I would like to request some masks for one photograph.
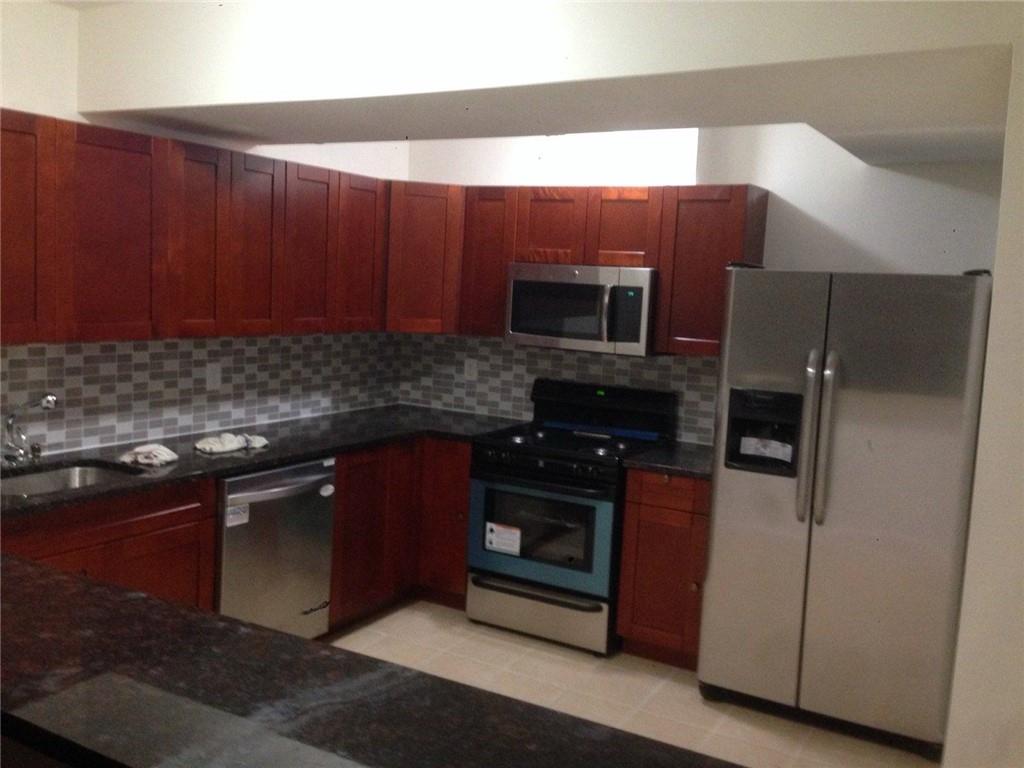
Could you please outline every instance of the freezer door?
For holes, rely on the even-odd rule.
[[[799,707],[931,742],[942,742],[951,676],[965,547],[991,279],[978,277],[837,274],[833,277],[811,537],[803,658]]]
[[[730,270],[726,324],[719,384],[709,561],[703,601],[698,676],[702,682],[790,705],[796,704],[809,524],[808,508],[818,379],[817,372],[825,338],[830,275],[819,273],[778,273],[750,270]],[[786,461],[786,444],[795,451]],[[777,397],[772,393],[790,393],[790,397]]]

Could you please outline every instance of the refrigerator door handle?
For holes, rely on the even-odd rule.
[[[796,517],[798,522],[802,523],[806,521],[810,504],[810,486],[812,474],[812,463],[814,452],[814,438],[818,413],[817,386],[818,382],[820,353],[818,349],[811,349],[808,355],[805,371],[804,399],[802,404],[800,445],[798,449],[799,463],[797,470],[796,497]]]
[[[833,405],[836,382],[839,371],[839,355],[834,349],[827,353],[823,375],[821,413],[815,474],[813,507],[815,524],[822,525],[824,521],[828,490],[827,483],[827,470],[829,462],[833,416]]]

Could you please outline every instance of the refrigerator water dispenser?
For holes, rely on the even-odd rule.
[[[725,467],[752,472],[794,477],[796,473],[799,435],[803,395],[791,393],[732,388],[730,392],[725,457]]]

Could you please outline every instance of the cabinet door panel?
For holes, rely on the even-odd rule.
[[[758,188],[743,186],[700,186],[696,187],[665,188],[663,204],[656,347],[659,352],[699,355],[718,355],[725,303],[725,269],[730,262],[737,261],[760,264],[763,257],[764,229],[767,206],[767,194]]]
[[[282,280],[284,297],[282,311],[283,330],[288,333],[313,333],[326,331],[328,327],[329,299],[335,294],[339,273],[337,242],[338,190],[338,172],[287,162],[285,229],[286,233]]]
[[[415,585],[417,576],[417,551],[419,524],[417,503],[419,487],[416,445],[414,441],[408,440],[388,445],[388,470],[386,519],[388,558],[393,576],[392,596],[399,597]]]
[[[234,335],[270,335],[281,331],[282,275],[282,262],[284,247],[285,163],[233,152],[232,157],[231,192],[232,214],[231,244],[223,268],[218,271],[218,294],[224,299],[225,319],[222,332]]]
[[[706,573],[709,530],[707,517],[702,515],[693,515],[688,558],[688,565],[685,606],[685,616],[682,646],[683,653],[697,661],[703,588]]]
[[[340,177],[339,230],[339,275],[336,292],[332,304],[332,328],[341,331],[371,331],[384,329],[384,314],[388,209],[388,182],[380,180],[342,173]]]
[[[420,443],[421,469],[419,567],[419,584],[427,589],[453,596],[464,596],[466,587],[466,561],[468,530],[470,447],[468,443],[430,438],[426,438]]]
[[[532,187],[519,189],[518,198],[517,223],[515,237],[515,261],[520,262],[583,264],[585,247],[588,189],[584,187]]]
[[[0,113],[0,267],[0,334],[5,345],[50,341],[56,339],[56,252],[55,248],[56,140],[56,120],[3,109]]]
[[[160,335],[166,337],[216,336],[223,313],[217,288],[218,264],[224,259],[230,244],[230,152],[217,148],[171,141],[169,165],[169,249],[166,287],[160,292]]]
[[[389,565],[387,536],[388,454],[387,447],[338,456],[336,463],[336,497],[332,571],[332,590],[329,621],[334,627],[365,615],[387,601],[393,581],[392,569]]]
[[[587,240],[585,262],[594,265],[656,268],[658,264],[662,198],[662,187],[642,188],[590,188],[587,212]]]
[[[61,122],[58,126],[57,146],[58,158],[57,213],[58,262],[61,275],[58,310],[62,336],[78,341],[151,338],[155,319],[153,297],[155,279],[166,260],[167,141],[88,125]]]
[[[460,333],[469,335],[490,336],[503,336],[505,331],[507,295],[507,277],[508,265],[514,258],[517,197],[518,190],[514,188],[490,187],[467,188],[465,243],[465,251],[463,256],[462,293],[460,309]]]
[[[404,332],[454,333],[458,326],[458,299],[462,254],[464,207],[464,191],[462,187],[415,183],[393,182],[392,188],[388,275],[387,330]]]

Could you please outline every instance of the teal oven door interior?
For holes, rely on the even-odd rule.
[[[588,491],[567,488],[564,492],[530,487],[526,484],[509,484],[473,479],[471,486],[471,509],[469,529],[468,562],[470,569],[497,574],[606,599],[610,598],[610,578],[615,504],[613,500],[597,495],[587,496]]]

